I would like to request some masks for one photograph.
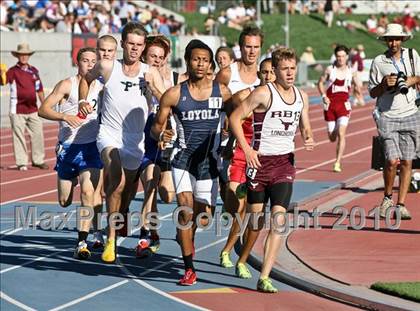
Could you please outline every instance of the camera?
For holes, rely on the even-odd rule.
[[[391,75],[393,76],[397,76],[396,86],[400,93],[406,95],[408,92],[408,87],[406,82],[407,78],[407,77],[404,72],[398,72],[398,74],[392,73]]]

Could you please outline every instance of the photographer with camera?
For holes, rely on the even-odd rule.
[[[416,150],[420,150],[420,112],[415,103],[417,94],[416,85],[420,83],[420,61],[417,50],[402,48],[402,43],[412,37],[405,33],[401,25],[397,24],[389,24],[384,34],[378,38],[386,42],[388,49],[384,54],[379,55],[373,60],[370,73],[369,86],[370,97],[377,99],[374,117],[383,146],[385,155],[384,180],[384,197],[380,207],[380,216],[385,218],[387,209],[395,205],[392,199],[392,191],[398,163],[400,164],[400,182],[396,207],[396,212],[400,213],[402,219],[411,219],[410,213],[405,206],[405,201],[409,186],[411,177],[412,160],[416,158]]]

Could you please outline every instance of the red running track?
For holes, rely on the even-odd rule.
[[[323,119],[323,113],[320,105],[310,105],[310,111],[311,124],[317,144],[314,151],[310,152],[303,150],[300,134],[296,139],[296,156],[297,178],[303,180],[326,181],[342,181],[366,171],[370,167],[371,147],[372,136],[377,134],[371,115],[373,107],[371,103],[363,107],[357,107],[353,110],[347,133],[347,145],[342,165],[344,171],[338,174],[331,171],[335,158],[335,144],[329,143],[326,131],[326,125]],[[1,186],[1,204],[23,201],[39,201],[43,202],[50,201],[56,201],[56,175],[53,169],[55,162],[55,145],[57,141],[58,124],[45,123],[44,128],[44,134],[46,157],[46,163],[50,166],[49,170],[30,169],[26,171],[19,171],[15,168],[10,169],[14,164],[11,129],[2,129],[0,142]],[[27,139],[29,150],[30,144]]]

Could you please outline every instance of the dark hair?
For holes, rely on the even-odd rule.
[[[233,60],[235,60],[235,57],[232,49],[228,47],[219,47],[216,51],[215,55],[216,59],[217,57],[220,52],[224,52],[228,53],[229,57]]]
[[[213,73],[216,69],[216,63],[212,58],[211,62],[210,67],[213,71]]]
[[[79,62],[81,58],[83,53],[87,52],[91,52],[95,54],[96,56],[96,49],[92,47],[84,47],[80,49],[77,54],[77,61]]]
[[[147,37],[147,32],[145,28],[144,28],[142,24],[135,22],[128,22],[124,27],[123,31],[122,32],[122,39],[124,42],[127,38],[128,34],[133,33],[142,36]]]
[[[192,39],[185,48],[184,59],[188,67],[189,62],[191,58],[193,48],[194,49],[203,49],[208,51],[210,55],[210,61],[214,61],[212,60],[214,59],[213,52],[209,46],[200,40],[196,39]]]
[[[262,61],[261,62],[259,66],[259,70],[261,71],[261,69],[264,63],[268,62],[272,62],[272,58],[271,57],[267,57],[269,58],[266,58]]]
[[[336,56],[338,52],[343,51],[347,54],[349,54],[349,49],[344,45],[342,45],[338,44],[334,50],[334,53]]]
[[[166,57],[170,51],[170,43],[168,39],[162,35],[157,35],[159,36],[148,36],[146,39],[146,46],[143,52],[141,57],[143,61],[145,61],[148,49],[153,46],[157,46],[162,48],[164,51],[164,57]]]
[[[258,27],[254,26],[247,26],[249,27],[245,27],[240,34],[239,39],[239,46],[242,47],[244,43],[245,40],[245,36],[259,36],[261,40],[261,47],[263,44],[264,39],[264,35],[263,33]]]
[[[293,59],[297,62],[297,55],[295,50],[290,48],[285,47],[281,47],[273,52],[272,55],[272,61],[273,67],[277,67],[280,61],[282,60],[286,60]]]

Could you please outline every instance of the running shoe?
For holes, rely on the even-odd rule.
[[[252,278],[252,275],[246,265],[246,264],[241,263],[237,263],[235,271],[236,276],[243,279],[248,279]]]
[[[380,217],[385,218],[386,216],[387,210],[393,206],[394,206],[393,200],[387,197],[384,197],[379,208],[379,213]]]
[[[268,293],[277,293],[278,291],[279,290],[272,285],[272,281],[267,277],[266,277],[258,280],[257,286],[257,290],[261,292]]]
[[[401,220],[409,220],[411,219],[411,215],[407,208],[405,206],[396,204],[398,205],[396,205],[395,213],[400,213]]]
[[[335,162],[334,166],[333,167],[333,171],[338,173],[342,171],[341,164],[339,162]]]
[[[138,241],[138,245],[136,247],[136,258],[144,258],[149,257],[152,253],[151,249],[149,248],[150,242],[150,240],[148,239],[141,239]]]
[[[150,240],[149,247],[152,253],[156,253],[160,248],[160,240],[159,235],[155,234],[150,236]]]
[[[76,247],[73,256],[75,259],[86,260],[89,258],[90,258],[91,254],[85,241],[80,241]]]
[[[186,286],[190,286],[196,284],[197,280],[197,277],[195,272],[191,269],[187,269],[184,276],[178,283],[179,285]]]
[[[104,244],[104,240],[103,235],[101,231],[97,231],[93,234],[94,236],[92,242],[92,248],[95,249],[103,248]]]
[[[234,267],[234,265],[231,260],[229,252],[222,252],[220,255],[220,265],[225,268],[229,268]]]
[[[115,240],[113,239],[108,239],[105,245],[104,250],[102,254],[102,260],[107,263],[112,263],[114,262],[116,258],[115,251]]]

